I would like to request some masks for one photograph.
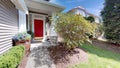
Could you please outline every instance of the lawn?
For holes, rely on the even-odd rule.
[[[113,52],[105,50],[101,48],[96,47],[90,44],[85,44],[81,46],[80,47],[87,52],[89,56],[89,60],[88,61],[74,66],[68,68],[120,68],[120,54]]]

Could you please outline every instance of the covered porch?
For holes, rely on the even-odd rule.
[[[25,0],[25,2],[27,5],[29,13],[26,18],[27,20],[26,24],[27,26],[27,31],[31,31],[33,34],[33,41],[37,41],[35,40],[39,41],[43,41],[48,40],[46,39],[53,37],[51,38],[56,37],[57,37],[57,35],[55,31],[54,30],[53,24],[51,23],[54,23],[50,21],[50,19],[56,12],[60,12],[64,10],[64,7],[45,1],[35,0]]]

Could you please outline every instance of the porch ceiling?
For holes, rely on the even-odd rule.
[[[24,1],[25,0],[11,0],[11,1],[15,6],[16,8],[26,13],[27,15],[28,13],[28,9]]]
[[[45,15],[51,16],[52,12],[39,9],[29,7],[29,12],[32,12],[35,13],[33,12],[38,13]]]
[[[33,11],[43,13],[50,15],[53,15],[51,14],[55,12],[59,12],[65,9],[64,8],[64,7],[54,4],[48,2],[37,0],[25,0],[26,3],[29,10],[29,11]]]

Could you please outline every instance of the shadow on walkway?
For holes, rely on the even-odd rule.
[[[38,46],[37,48],[34,44],[32,47],[31,54],[29,56],[28,61],[26,67],[27,68],[55,68],[55,67],[52,60],[51,59],[49,55],[49,53],[47,49],[48,48],[47,44],[43,44],[45,43],[38,45],[40,46],[36,45]],[[34,46],[35,46],[35,47],[34,48]]]

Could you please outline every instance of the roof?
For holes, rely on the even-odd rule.
[[[67,12],[69,12],[77,10],[81,10],[85,12],[86,13],[87,13],[86,9],[81,6],[76,6],[78,7],[75,7],[72,9]]]
[[[37,0],[32,0],[30,1],[34,1],[44,4],[55,7],[61,9],[61,11],[65,9],[65,7],[54,3],[49,2],[49,1]]]
[[[81,6],[75,7],[77,9],[81,9],[85,10],[86,9]]]
[[[81,10],[85,12],[86,14],[94,17],[99,18],[99,17],[93,14],[88,12],[86,9],[81,6],[78,6],[74,8],[69,11],[68,12],[72,11],[78,9],[76,10]]]

